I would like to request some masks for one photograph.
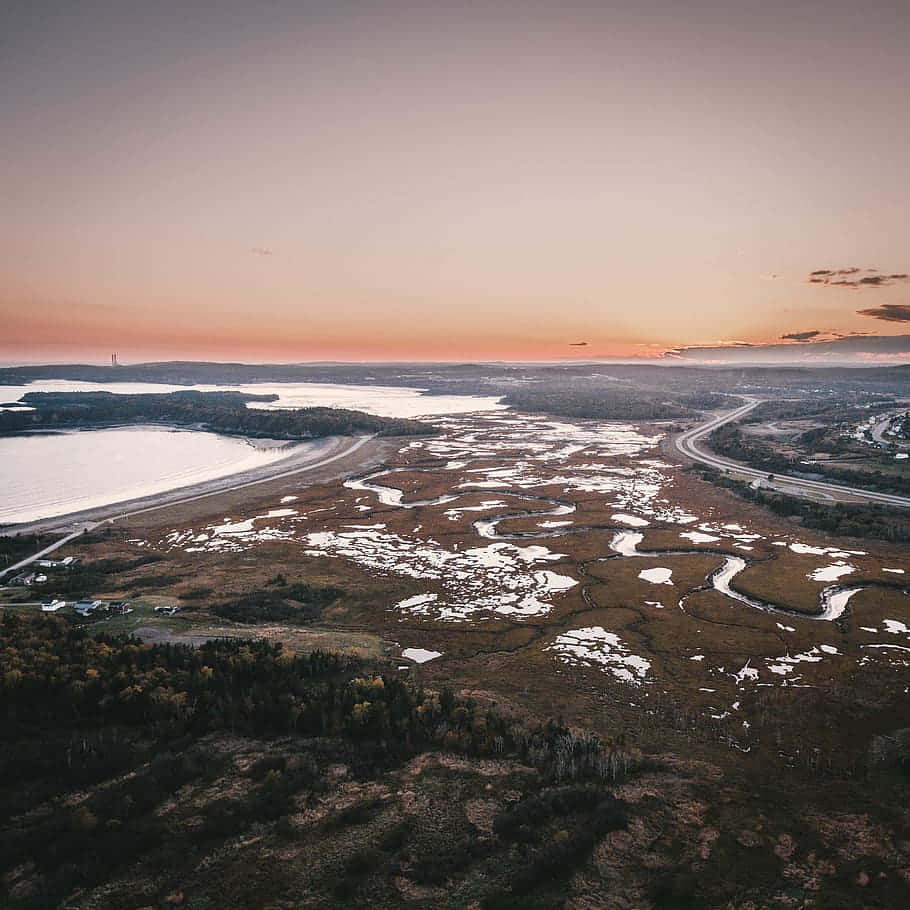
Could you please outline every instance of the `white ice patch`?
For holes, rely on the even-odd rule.
[[[840,653],[836,647],[831,645],[821,645],[804,652],[793,655],[789,653],[785,656],[773,658],[765,658],[769,671],[780,676],[787,676],[801,663],[819,663],[827,656],[840,656]]]
[[[437,596],[422,595],[418,601],[410,599],[397,606],[404,611],[421,615],[432,615],[443,620],[461,620],[481,614],[494,614],[518,617],[540,615],[550,611],[552,597],[576,585],[576,579],[547,570],[533,570],[534,564],[562,559],[564,554],[554,553],[542,546],[521,547],[502,542],[460,551],[445,549],[434,541],[409,538],[379,530],[365,530],[342,533],[327,531],[309,533],[305,539],[309,553],[349,558],[357,563],[379,571],[420,579],[438,581],[444,590]]]
[[[488,500],[474,506],[465,506],[446,510],[444,513],[450,520],[458,520],[465,512],[480,512],[505,507],[506,503],[501,500]]]
[[[645,569],[640,572],[638,577],[655,584],[663,584],[672,585],[673,583],[671,579],[672,573],[671,569],[656,567],[657,568]]]
[[[405,648],[402,652],[402,656],[417,663],[421,664],[442,656],[443,652],[436,651],[419,648]]]
[[[438,599],[438,595],[434,593],[425,594],[413,596],[399,602],[395,605],[396,609],[400,609],[409,610],[413,608],[422,606],[426,604],[434,602]]]
[[[628,532],[624,531],[618,533],[613,539],[610,545],[611,549],[623,556],[634,556],[638,555],[637,548],[644,538],[643,534],[639,532]]]
[[[543,650],[555,652],[561,661],[570,664],[580,664],[598,666],[612,674],[616,679],[636,685],[646,684],[651,665],[649,661],[631,653],[619,636],[599,626],[593,626],[569,631],[558,635],[554,643]]]
[[[845,575],[850,574],[856,571],[855,567],[843,562],[838,562],[828,566],[817,568],[806,576],[811,580],[827,582],[834,581]]]
[[[648,527],[650,522],[637,516],[620,513],[616,513],[611,516],[611,519],[620,523],[633,527]]]
[[[817,547],[798,542],[789,544],[789,549],[793,552],[803,555],[825,555],[837,558],[846,558],[852,555],[866,555],[865,551],[847,551],[836,548],[829,548]]]
[[[894,620],[887,619],[883,620],[883,625],[886,632],[893,634],[910,634],[910,629],[902,622]]]
[[[750,666],[751,661],[747,661],[745,665],[736,673],[732,675],[736,682],[737,686],[742,686],[747,679],[754,682],[759,679],[759,670]]]
[[[709,543],[718,541],[722,538],[697,531],[683,532],[679,536],[682,538],[688,539],[694,543]]]

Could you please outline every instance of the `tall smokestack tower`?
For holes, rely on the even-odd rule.
[[[117,355],[118,354],[114,353],[111,356],[111,366],[113,367],[117,367],[118,365],[117,359]]]

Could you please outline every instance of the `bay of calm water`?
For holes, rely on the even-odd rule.
[[[57,516],[163,492],[270,464],[289,455],[287,446],[260,446],[243,439],[221,436],[206,432],[149,427],[131,427],[88,431],[71,431],[49,435],[38,434],[0,438],[0,524],[20,523]]]
[[[122,428],[0,438],[0,524],[29,522],[160,493],[267,465],[288,456],[288,447],[266,447],[262,443],[204,432],[153,427]],[[498,398],[488,397],[422,395],[420,389],[301,383],[181,386],[149,383],[96,383],[60,380],[43,380],[19,386],[0,386],[0,404],[17,402],[27,392],[77,392],[108,391],[122,394],[159,393],[192,389],[203,391],[235,391],[279,395],[277,402],[255,403],[251,406],[272,409],[318,406],[354,409],[381,416],[409,418],[505,409]]]

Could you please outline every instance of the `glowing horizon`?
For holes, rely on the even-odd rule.
[[[862,334],[899,337],[910,323],[910,193],[906,181],[909,14],[904,8],[828,3],[822,20],[810,5],[692,2],[684,12],[670,2],[535,4],[503,2],[484,8],[433,10],[407,3],[353,4],[278,1],[264,10],[240,2],[71,4],[38,0],[0,10],[0,114],[4,132],[0,187],[8,216],[0,225],[0,361],[103,361],[116,350],[124,361],[207,359],[261,362],[647,359],[681,349],[788,343],[799,360],[820,342]],[[885,343],[876,359],[910,361],[910,352]]]

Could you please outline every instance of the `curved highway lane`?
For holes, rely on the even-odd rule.
[[[705,464],[718,470],[732,472],[764,481],[765,485],[788,495],[810,498],[819,495],[842,501],[856,501],[910,509],[910,497],[882,493],[826,482],[804,479],[775,473],[772,480],[768,479],[768,472],[752,468],[699,447],[698,442],[716,429],[726,424],[740,419],[761,403],[761,399],[749,399],[748,403],[726,413],[713,417],[708,421],[678,436],[673,442],[677,451],[689,460]]]

